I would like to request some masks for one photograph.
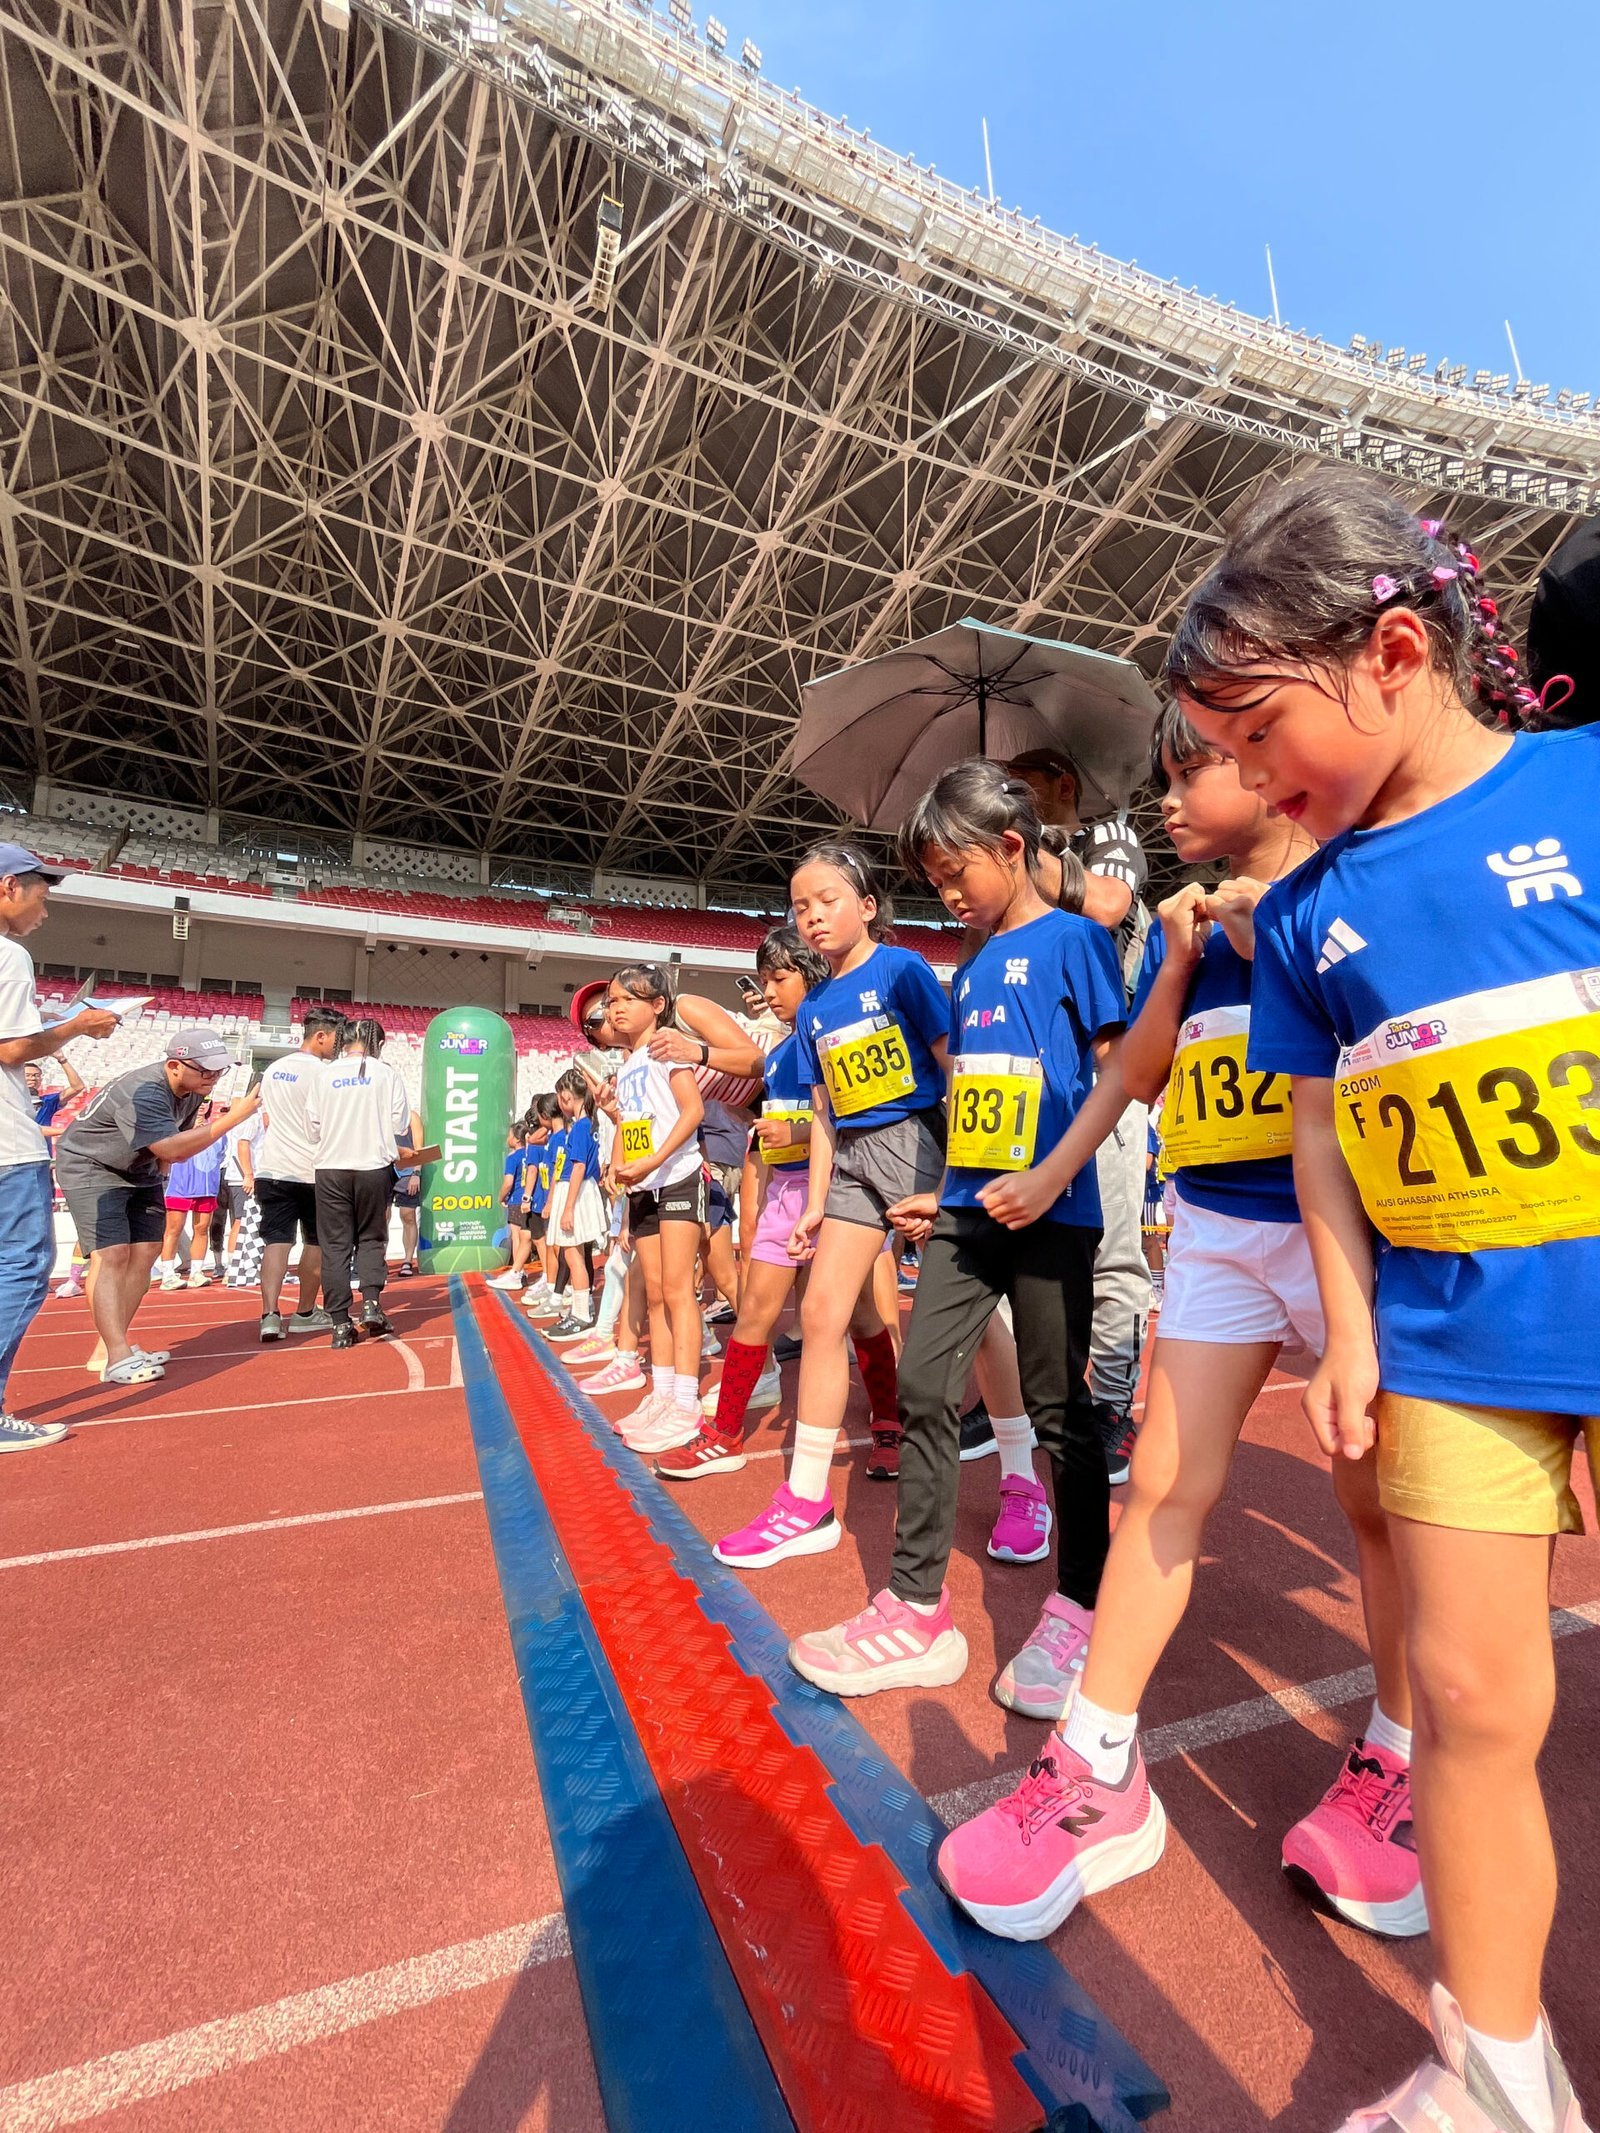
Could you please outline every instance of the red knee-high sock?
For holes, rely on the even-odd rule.
[[[766,1361],[768,1347],[729,1339],[725,1350],[713,1426],[718,1435],[741,1439],[747,1408]]]
[[[873,1423],[879,1427],[898,1426],[897,1367],[893,1340],[888,1328],[884,1328],[869,1338],[853,1337],[852,1343],[861,1378],[868,1395]]]

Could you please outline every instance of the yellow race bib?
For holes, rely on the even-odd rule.
[[[847,1118],[913,1094],[916,1084],[905,1036],[898,1023],[881,1013],[831,1033],[820,1053],[823,1075],[835,1116]]]
[[[1245,1064],[1250,1014],[1248,1003],[1213,1008],[1185,1019],[1171,1069],[1160,1122],[1162,1176],[1196,1165],[1253,1161],[1290,1154],[1292,1146],[1292,1118],[1289,1081],[1286,1075],[1248,1071]]]
[[[1336,1081],[1336,1123],[1340,1142],[1371,1222],[1391,1243],[1428,1250],[1465,1252],[1600,1236],[1600,970],[1590,969],[1482,991],[1384,1023],[1341,1054]]]
[[[761,1161],[770,1166],[796,1164],[809,1159],[809,1145],[804,1142],[791,1142],[780,1145],[770,1145],[760,1141]],[[796,1102],[769,1102],[763,1104],[762,1119],[781,1119],[795,1125],[813,1123],[812,1106]]]
[[[1042,1064],[1038,1059],[986,1053],[960,1055],[953,1061],[947,1149],[948,1166],[990,1173],[1021,1171],[1033,1165],[1043,1086]]]
[[[624,1163],[649,1158],[654,1155],[653,1120],[645,1119],[620,1121],[620,1137]]]

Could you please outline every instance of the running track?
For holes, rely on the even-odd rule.
[[[164,1382],[114,1398],[81,1370],[91,1341],[81,1304],[50,1302],[23,1349],[12,1404],[78,1426],[66,1445],[0,1465],[0,1588],[9,1604],[0,1697],[8,1927],[0,1939],[0,2130],[83,2124],[134,2128],[543,2128],[574,2133],[605,2124],[596,2060],[614,2105],[657,2009],[684,2008],[647,2079],[698,2101],[711,2078],[759,2083],[791,2053],[801,2083],[814,2040],[756,2012],[754,2057],[738,1999],[708,1922],[796,1873],[799,1909],[812,1892],[788,1848],[758,1858],[748,1824],[709,1872],[683,1805],[711,1799],[771,1700],[765,1689],[686,1777],[667,1697],[635,1739],[641,1875],[676,1860],[658,1927],[586,1954],[595,1889],[574,1888],[571,1937],[508,1629],[506,1474],[595,1443],[499,1302],[419,1280],[389,1291],[402,1339],[334,1357],[320,1341],[259,1350],[252,1302],[214,1291],[151,1298],[140,1331],[176,1352]],[[1174,2098],[1160,2124],[1191,2133],[1319,2132],[1417,2058],[1426,1944],[1368,1941],[1309,1912],[1276,1873],[1278,1835],[1319,1791],[1369,1692],[1348,1547],[1284,1375],[1257,1406],[1187,1622],[1143,1714],[1174,1836],[1160,1870],[1088,1904],[1055,1939],[1047,1991],[1085,1995]],[[1045,1581],[984,1556],[995,1467],[968,1466],[952,1578],[973,1664],[956,1690],[858,1703],[867,1774],[875,1748],[948,1820],[986,1801],[1042,1735],[986,1698],[993,1667],[1030,1627]],[[1566,1876],[1549,1979],[1550,2008],[1581,2089],[1600,2096],[1600,2023],[1589,1987],[1597,1825],[1589,1749],[1600,1662],[1600,1542],[1556,1550],[1561,1705],[1544,1767]],[[708,1606],[737,1657],[771,1639],[848,1613],[884,1577],[893,1492],[863,1479],[859,1447],[835,1465],[848,1538],[832,1556],[785,1565]],[[548,1502],[565,1522],[566,1608],[637,1715],[650,1701],[650,1628],[618,1627],[604,1540],[570,1522],[597,1500],[590,1469]],[[926,1990],[954,1989],[972,2020],[994,2125],[1017,2123],[1012,2030],[989,2022],[989,1986],[967,1983],[905,1860],[903,1909],[942,1951]],[[762,1418],[747,1471],[673,1494],[677,1517],[713,1537],[756,1509],[779,1472],[780,1412]],[[649,1483],[630,1499],[637,1545],[676,1549],[649,1574],[693,1577],[694,1534],[655,1513]],[[604,2023],[591,2050],[579,1977],[635,2019]],[[484,1427],[499,1381],[509,1428],[498,1451]],[[806,1974],[830,1976],[851,1959],[843,1934]],[[780,1708],[780,1734],[811,1722]]]

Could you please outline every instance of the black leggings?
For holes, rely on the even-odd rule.
[[[1050,1454],[1055,1490],[1059,1592],[1086,1609],[1093,1609],[1108,1549],[1110,1494],[1105,1455],[1086,1381],[1098,1229],[1044,1221],[1010,1232],[979,1209],[941,1209],[925,1248],[898,1378],[902,1441],[891,1589],[898,1598],[932,1604],[939,1600],[952,1543],[960,1472],[959,1414],[975,1352],[1002,1295],[1011,1302],[1023,1398],[1042,1447]]]
[[[322,1253],[322,1290],[325,1307],[336,1322],[348,1320],[352,1298],[352,1263],[366,1303],[376,1303],[385,1284],[391,1167],[371,1170],[319,1169],[315,1172],[316,1226]]]

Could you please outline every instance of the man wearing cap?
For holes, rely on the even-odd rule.
[[[1141,1221],[1148,1128],[1147,1107],[1131,1103],[1096,1158],[1104,1227],[1094,1267],[1095,1305],[1089,1375],[1113,1482],[1126,1481],[1134,1427],[1132,1408],[1152,1290],[1143,1254]],[[1047,900],[1094,919],[1112,930],[1130,992],[1137,975],[1150,920],[1138,896],[1148,877],[1148,862],[1124,813],[1083,826],[1078,816],[1082,780],[1066,755],[1047,749],[1023,753],[1006,766],[1031,787],[1043,826],[1065,834],[1065,850],[1083,870],[1045,849],[1039,859],[1039,890]]]
[[[0,843],[0,1451],[23,1450],[56,1442],[67,1433],[63,1424],[33,1425],[5,1409],[5,1389],[15,1355],[46,1294],[54,1258],[50,1146],[36,1121],[28,1068],[78,1036],[104,1040],[118,1027],[116,1015],[87,1005],[49,1030],[43,1029],[36,1000],[33,962],[21,942],[45,920],[49,889],[63,877],[22,846]]]
[[[104,1382],[116,1385],[140,1384],[162,1376],[166,1355],[139,1350],[128,1338],[131,1322],[146,1293],[165,1227],[163,1167],[195,1155],[256,1113],[260,1095],[247,1096],[198,1126],[196,1116],[234,1058],[215,1029],[192,1026],[169,1037],[163,1061],[130,1070],[107,1085],[62,1136],[57,1149],[57,1178],[89,1262],[87,1289],[90,1308],[105,1351]]]

